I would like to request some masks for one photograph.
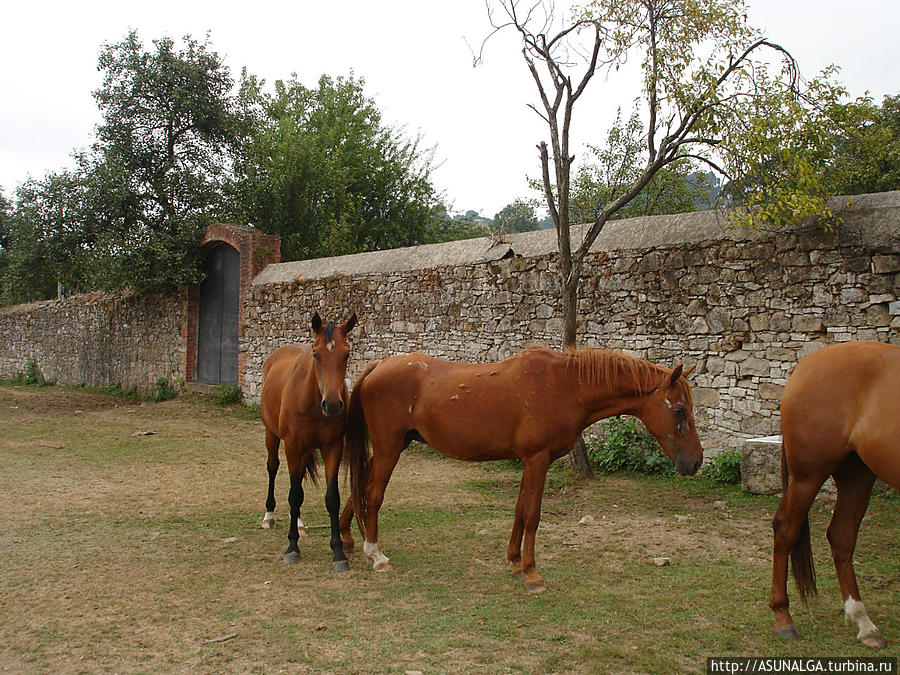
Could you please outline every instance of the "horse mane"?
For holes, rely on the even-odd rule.
[[[658,388],[669,374],[669,370],[648,361],[611,349],[581,348],[583,349],[569,349],[565,353],[568,365],[575,369],[579,380],[609,389],[632,388],[639,394],[647,394]],[[689,403],[692,403],[689,387],[685,387]]]

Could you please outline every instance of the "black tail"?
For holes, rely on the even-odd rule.
[[[805,605],[808,598],[818,596],[811,548],[808,512],[804,515],[798,538],[790,552],[792,574],[801,600]],[[782,440],[781,455],[781,476],[783,495],[789,482],[789,471],[787,465],[783,438]]]
[[[366,378],[380,362],[374,361],[366,365],[354,384],[348,407],[345,426],[345,454],[349,468],[351,492],[350,500],[361,530],[365,533],[367,509],[366,497],[369,469],[368,431],[362,404],[362,387]]]
[[[315,451],[309,453],[304,472],[304,476],[309,478],[313,483],[314,485],[318,485],[318,468]]]

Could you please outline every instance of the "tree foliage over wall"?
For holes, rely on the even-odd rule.
[[[253,132],[237,158],[231,204],[237,221],[251,223],[268,233],[281,235],[284,259],[302,259],[397,247],[434,241],[442,223],[437,208],[441,202],[430,179],[431,153],[421,146],[420,139],[408,140],[403,133],[386,125],[374,101],[365,96],[363,79],[323,76],[315,89],[307,88],[295,79],[275,82],[273,93],[267,93],[258,79],[246,75],[241,86],[241,101],[253,123]]]

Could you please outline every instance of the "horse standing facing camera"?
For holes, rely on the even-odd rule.
[[[324,462],[327,487],[325,500],[331,523],[331,547],[333,551],[333,569],[340,572],[349,569],[338,527],[340,500],[338,489],[338,470],[342,457],[345,414],[348,392],[345,378],[350,349],[346,337],[356,323],[355,313],[344,325],[337,326],[331,321],[324,325],[317,312],[311,319],[313,344],[288,344],[274,351],[264,362],[260,412],[266,430],[267,462],[269,480],[263,528],[273,528],[275,521],[274,510],[276,505],[274,486],[279,464],[279,444],[283,440],[290,478],[289,505],[290,509],[289,544],[284,557],[284,563],[296,564],[300,558],[298,543],[300,510],[304,497],[302,482],[307,474],[315,483],[317,472],[314,451],[319,448]]]

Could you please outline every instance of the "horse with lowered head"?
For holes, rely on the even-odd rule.
[[[584,427],[609,416],[631,414],[641,418],[681,474],[693,475],[702,463],[702,449],[694,425],[691,392],[681,365],[672,370],[610,350],[573,350],[561,352],[533,346],[501,362],[486,364],[455,363],[416,353],[404,354],[369,364],[355,382],[348,413],[346,448],[353,485],[366,484],[364,492],[354,488],[351,500],[341,519],[341,528],[347,538],[354,510],[365,535],[364,551],[378,572],[391,569],[378,544],[378,515],[389,479],[400,455],[412,440],[423,441],[444,455],[462,460],[481,461],[517,458],[523,463],[523,472],[507,554],[514,575],[524,577],[526,591],[541,592],[546,586],[536,568],[534,548],[546,475],[550,463],[569,452]],[[368,464],[367,436],[371,438],[372,456]],[[353,474],[363,471],[361,480]]]
[[[283,440],[290,478],[289,504],[290,520],[288,536],[289,544],[284,557],[285,563],[296,564],[300,559],[298,543],[299,538],[300,510],[304,497],[302,482],[307,474],[315,482],[317,473],[314,451],[320,449],[324,464],[327,488],[325,500],[331,523],[331,543],[334,571],[346,571],[349,567],[338,527],[340,504],[338,485],[338,470],[342,459],[345,414],[348,391],[345,377],[351,348],[346,339],[356,322],[355,314],[343,325],[337,326],[331,321],[325,324],[316,312],[311,323],[313,342],[309,344],[289,344],[276,349],[264,362],[260,410],[265,429],[269,483],[263,527],[272,529],[275,521],[274,510],[276,505],[274,486],[279,464],[279,444]]]

